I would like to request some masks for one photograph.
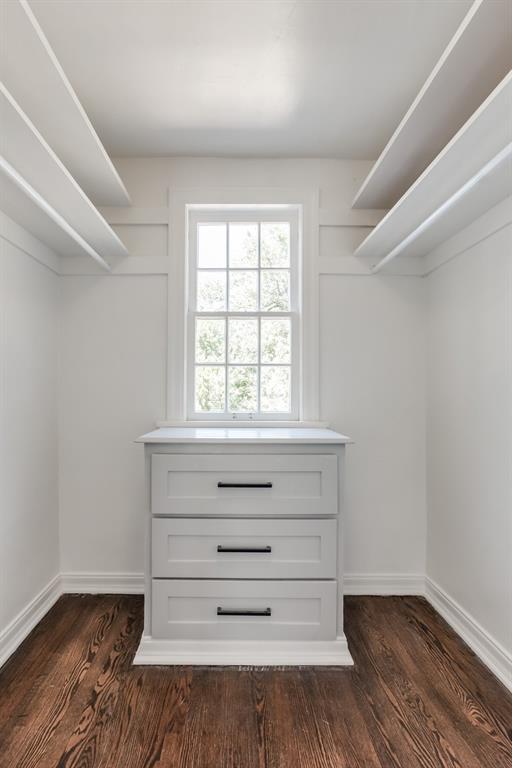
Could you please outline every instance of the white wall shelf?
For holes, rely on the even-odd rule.
[[[122,181],[93,127],[26,0],[12,0],[1,5],[1,25],[4,32],[0,49],[0,78],[28,115],[95,205],[107,205],[114,206],[129,205],[130,198]]]
[[[418,227],[373,268],[371,272],[378,272],[398,256],[402,255],[407,256],[407,262],[413,257],[424,257],[488,210],[494,207],[512,193],[512,143],[510,143],[465,184],[441,205]]]
[[[20,226],[52,251],[56,257],[66,256],[65,261],[73,262],[77,259],[68,257],[86,256],[89,263],[91,258],[105,269],[109,270],[110,266],[69,224],[53,207],[49,205],[33,187],[8,163],[0,156],[0,209],[16,224]],[[2,226],[0,233],[4,237],[4,227]]]
[[[423,268],[423,274],[427,275],[434,271],[446,262],[468,251],[477,244],[481,243],[494,234],[512,225],[512,195],[510,195],[495,206],[476,218],[465,228],[443,242],[431,251],[421,260]]]
[[[354,200],[354,208],[391,208],[512,67],[512,47],[510,43],[510,3],[490,0],[477,0],[473,4],[441,57],[360,188]]]
[[[23,209],[17,196],[13,201],[6,193],[4,201],[6,213],[54,249],[55,244],[50,235],[51,228],[41,237],[40,215],[34,217],[34,205],[49,216],[53,227],[72,230],[77,237],[73,238],[76,244],[80,243],[80,253],[94,253],[105,261],[127,256],[127,250],[117,235],[95,207],[45,140],[5,87],[0,84],[0,119],[2,127],[3,172],[27,197],[27,211]],[[62,256],[73,255],[73,250],[63,250],[63,243],[59,241],[58,251]],[[37,225],[37,232],[32,228]]]
[[[355,251],[355,256],[369,259],[373,267],[379,269],[379,262],[387,263],[397,255],[425,255],[443,239],[452,235],[476,216],[481,215],[511,192],[508,171],[511,153],[506,149],[512,140],[512,71],[503,80]]]

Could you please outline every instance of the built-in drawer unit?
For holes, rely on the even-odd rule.
[[[228,519],[170,518],[152,519],[152,575],[157,578],[302,579],[327,579],[336,577],[337,519],[262,519],[234,518]]]
[[[196,454],[192,455],[160,454],[152,454],[151,481],[152,514],[159,516],[207,516],[292,517],[332,516],[338,513],[337,456],[326,454],[270,454],[212,455]]]
[[[330,581],[192,580],[154,579],[152,583],[152,635],[157,638],[200,640],[334,640],[336,636],[336,581]]]
[[[336,665],[352,663],[343,630],[342,537],[342,495],[345,436],[319,426],[273,427],[233,427],[180,425],[158,429],[140,438],[145,444],[147,488],[144,630],[135,659],[135,664]]]

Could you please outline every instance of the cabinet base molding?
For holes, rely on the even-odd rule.
[[[270,641],[260,642],[250,641],[162,640],[143,635],[133,662],[136,665],[197,665],[250,666],[352,666],[353,662],[345,635],[330,641]]]

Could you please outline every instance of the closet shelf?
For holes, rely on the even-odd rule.
[[[51,249],[58,256],[74,257],[79,256],[87,256],[91,257],[106,270],[110,270],[110,266],[69,224],[4,158],[0,156],[0,208],[14,221]]]
[[[72,176],[4,85],[0,83],[0,121],[2,125],[2,143],[3,157],[1,167],[3,178],[2,188],[4,212],[63,256],[73,255],[78,245],[81,254],[86,253],[94,258],[105,262],[128,255],[127,249]],[[55,226],[68,234],[73,233],[74,248],[68,248],[68,238],[62,239],[60,235],[52,236]],[[50,219],[44,226],[41,222],[41,211]],[[24,207],[19,196],[21,191],[27,203]],[[18,194],[14,191],[13,186],[17,187]],[[45,237],[40,237],[43,230]]]
[[[121,206],[130,204],[130,198],[124,185],[57,59],[27,0],[14,0],[2,4],[2,24],[10,33],[3,35],[0,50],[0,79],[13,95],[25,113],[29,115],[44,137],[94,204],[98,206]]]
[[[510,181],[510,144],[512,140],[512,70],[496,88],[355,251],[356,256],[369,259],[376,270],[398,255],[424,255],[446,238],[468,224],[474,217],[482,214],[512,192]]]
[[[473,4],[425,83],[358,191],[353,204],[354,208],[391,208],[490,93],[512,67],[512,47],[510,43],[510,7],[508,3],[497,3],[490,0],[477,0]]]

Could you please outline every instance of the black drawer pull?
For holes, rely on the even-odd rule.
[[[234,610],[224,609],[221,607],[217,607],[217,616],[260,616],[271,617],[271,608],[269,607],[263,610]]]
[[[217,553],[271,553],[272,551],[271,546],[266,546],[258,548],[256,547],[225,547],[221,545],[217,545]]]
[[[272,488],[272,482],[254,483],[228,483],[220,481],[216,484],[218,488]]]

